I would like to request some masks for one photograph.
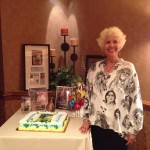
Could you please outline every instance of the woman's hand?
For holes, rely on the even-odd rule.
[[[90,128],[90,122],[87,120],[83,120],[82,126],[79,128],[80,132],[84,134],[87,133]]]
[[[127,145],[131,144],[135,142],[136,142],[136,135],[132,134],[129,133],[127,137],[127,141],[129,141],[125,144]]]

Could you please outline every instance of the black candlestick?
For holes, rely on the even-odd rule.
[[[66,67],[66,53],[69,49],[69,45],[66,41],[66,36],[68,35],[61,35],[64,36],[64,43],[61,44],[61,49],[64,53],[64,64]]]
[[[50,82],[51,82],[55,79],[55,75],[54,71],[55,65],[53,61],[53,58],[56,56],[50,56]],[[55,87],[51,85],[50,86],[50,90],[55,90]]]
[[[72,46],[73,48],[73,52],[70,57],[73,62],[73,75],[75,75],[75,62],[77,61],[78,57],[75,51],[75,47],[77,46]]]
[[[54,56],[50,56],[50,70],[53,70],[55,68],[55,64],[53,62],[53,57],[56,57]]]

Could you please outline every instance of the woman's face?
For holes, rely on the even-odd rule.
[[[125,125],[128,129],[131,125],[129,118],[130,117],[126,117],[125,121]]]
[[[107,35],[104,43],[104,51],[107,57],[111,57],[118,56],[118,54],[121,48],[120,46],[119,39],[117,36],[112,35],[108,35],[108,37]]]
[[[108,92],[110,93],[107,93],[106,99],[107,97],[107,102],[114,102],[115,98],[115,97],[113,92]]]
[[[86,98],[84,102],[84,107],[87,107],[88,105],[88,100]]]
[[[115,114],[116,119],[120,119],[120,112],[118,111],[116,111]]]

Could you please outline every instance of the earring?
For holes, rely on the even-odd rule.
[[[119,51],[118,54],[119,58],[121,55],[121,51]]]

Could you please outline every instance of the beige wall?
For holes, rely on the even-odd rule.
[[[24,82],[24,73],[22,44],[29,43],[37,44],[46,43],[51,44],[51,48],[56,48],[57,52],[57,56],[54,61],[58,65],[59,57],[63,55],[60,46],[64,39],[60,35],[60,28],[66,26],[69,28],[69,35],[67,38],[67,43],[71,37],[78,37],[80,46],[76,48],[79,58],[76,64],[76,72],[84,76],[84,72],[83,67],[85,55],[96,54],[101,54],[100,50],[95,39],[99,36],[99,32],[104,28],[110,26],[117,26],[121,28],[127,36],[127,42],[124,48],[123,48],[121,56],[125,59],[134,63],[138,73],[140,81],[143,99],[148,100],[150,99],[150,93],[149,89],[150,85],[149,78],[150,71],[149,69],[150,63],[149,58],[150,60],[150,18],[150,1],[148,0],[139,1],[135,0],[122,0],[118,1],[114,0],[93,0],[95,1],[87,0],[54,0],[58,4],[52,5],[49,0],[5,0],[1,0],[1,16],[2,38],[2,44],[4,67],[4,72],[5,92],[9,92],[23,90]],[[70,55],[73,52],[71,47],[68,53],[67,51],[67,64],[71,64]]]

